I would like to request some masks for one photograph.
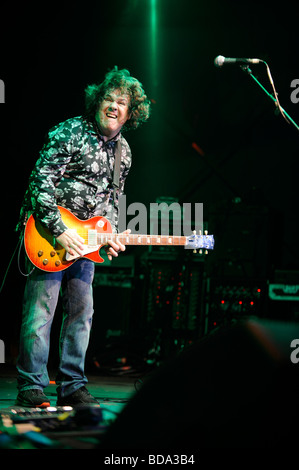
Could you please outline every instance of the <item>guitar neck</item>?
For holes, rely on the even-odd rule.
[[[125,245],[143,245],[148,246],[152,245],[161,246],[184,246],[186,243],[186,236],[153,235],[126,234],[108,234],[98,233],[98,240],[99,244],[107,244],[109,240],[113,241],[118,240]]]

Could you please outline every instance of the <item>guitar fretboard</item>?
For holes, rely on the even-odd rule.
[[[118,240],[125,245],[144,245],[177,246],[184,246],[186,243],[186,236],[153,235],[127,234],[102,234],[98,234],[98,243],[102,245],[103,244],[107,244],[109,240],[113,241]]]

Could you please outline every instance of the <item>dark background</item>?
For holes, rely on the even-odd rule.
[[[281,105],[299,123],[299,105],[291,102],[291,82],[298,77],[298,27],[295,1],[277,4],[253,1],[245,3],[190,0],[118,0],[111,2],[44,3],[38,7],[32,4],[8,5],[2,18],[0,78],[5,82],[5,104],[0,105],[2,241],[1,274],[2,279],[18,240],[14,230],[27,181],[48,129],[59,122],[82,113],[84,108],[84,89],[88,84],[101,81],[109,68],[126,68],[140,80],[153,103],[151,120],[141,128],[126,135],[133,152],[134,163],[126,184],[127,203],[140,201],[147,206],[161,197],[175,198],[180,202],[204,202],[204,219],[216,242],[215,250],[203,264],[204,275],[216,282],[234,279],[235,285],[259,281],[266,285],[286,270],[297,285],[298,255],[298,131],[277,114],[273,103],[251,78],[236,65],[227,65],[219,69],[214,66],[214,58],[219,54],[228,57],[259,57],[269,64]],[[18,335],[24,278],[19,274],[15,256],[1,294],[1,311],[0,336],[5,342],[8,354]],[[251,66],[252,71],[267,90],[272,93],[265,66],[260,64]],[[280,316],[289,318],[291,314],[280,304]],[[137,291],[146,297],[149,289],[147,284]],[[272,309],[267,305],[261,315],[272,316]],[[131,249],[130,254],[138,259],[139,253]],[[147,311],[140,316],[146,321]],[[202,150],[196,151],[194,143]]]

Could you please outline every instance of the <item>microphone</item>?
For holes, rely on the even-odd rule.
[[[214,62],[215,66],[220,67],[221,67],[225,64],[232,64],[234,63],[239,64],[237,63],[257,64],[264,61],[254,58],[253,59],[247,58],[225,58],[224,56],[218,55],[214,60]]]

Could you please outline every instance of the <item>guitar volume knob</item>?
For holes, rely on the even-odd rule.
[[[47,260],[49,259],[44,259],[43,261],[43,265],[47,265],[49,261]]]

